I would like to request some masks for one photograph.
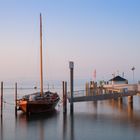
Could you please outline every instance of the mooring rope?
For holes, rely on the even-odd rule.
[[[15,105],[15,103],[8,102],[4,99],[3,98],[3,103],[10,105],[16,106]]]

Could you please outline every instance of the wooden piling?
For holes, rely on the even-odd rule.
[[[17,83],[15,83],[15,114],[17,117]]]
[[[1,119],[3,115],[3,82],[1,82]]]
[[[62,81],[62,85],[63,95],[64,98],[64,83],[66,82]]]
[[[90,96],[93,96],[94,94],[94,81],[90,81]]]
[[[73,71],[74,69],[74,62],[70,61],[69,63],[70,73],[70,91],[71,95],[70,108],[70,112],[73,113],[73,85],[74,87],[73,82],[74,80],[73,79],[74,75],[73,77],[74,73]]]
[[[85,86],[86,92],[86,96],[90,95],[89,94],[89,83],[87,82]]]
[[[64,108],[65,108],[64,104],[65,96],[65,82],[63,80],[62,84],[63,92],[63,111],[64,113]]]
[[[67,82],[62,81],[64,82],[62,83],[63,85],[63,112],[66,113],[67,111]]]
[[[67,112],[67,82],[65,82],[65,101],[64,99],[65,103],[64,101],[65,107],[65,112]]]

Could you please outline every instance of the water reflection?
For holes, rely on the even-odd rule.
[[[112,109],[112,110],[118,119],[124,124],[131,126],[132,129],[133,127],[136,131],[136,129],[140,129],[140,112],[136,110],[134,110],[134,102],[128,103],[128,102],[126,103],[125,101],[115,100],[109,100],[111,101],[107,101],[106,104],[107,105],[111,107]],[[115,119],[114,120],[115,122]]]
[[[1,127],[0,132],[0,136],[1,140],[3,140],[3,118],[1,117],[0,125]]]
[[[50,122],[55,121],[53,122],[54,126],[58,124],[56,122],[58,115],[57,117],[58,113],[55,109],[55,111],[45,114],[36,114],[28,116],[26,114],[22,113],[18,114],[18,116],[16,120],[16,126],[18,130],[16,134],[16,139],[18,140],[19,138],[24,140],[26,138],[27,140],[32,138],[31,137],[35,140],[44,140],[51,135],[50,132],[54,135],[53,138],[56,134],[54,130],[51,132],[52,128],[47,126],[47,124],[50,125]],[[34,130],[36,132],[34,136],[33,134]]]
[[[33,115],[28,116],[24,113],[22,113],[18,114],[18,118],[17,116],[19,122],[25,124],[33,122],[40,120],[41,121],[46,120],[53,117],[57,115],[57,111],[55,109],[53,112],[43,113],[35,114],[31,114]]]
[[[88,103],[86,104],[88,109],[83,112],[79,112],[75,110],[74,113],[69,114],[69,113],[58,112],[56,111],[50,114],[44,115],[45,114],[39,115],[32,115],[28,117],[24,114],[18,114],[17,121],[17,128],[18,130],[22,125],[22,135],[21,133],[19,129],[18,133],[16,137],[17,140],[22,136],[23,138],[30,139],[30,137],[32,137],[36,140],[43,140],[47,139],[51,140],[55,139],[60,140],[83,140],[87,138],[92,139],[94,134],[95,139],[104,139],[104,140],[108,139],[107,135],[108,136],[112,138],[115,137],[112,135],[122,135],[123,133],[123,129],[128,130],[127,134],[132,136],[134,131],[140,129],[140,113],[134,112],[134,108],[132,103],[128,103],[126,104],[121,100],[108,100],[108,101]],[[105,133],[103,132],[108,132],[108,128],[111,132],[112,131],[112,127],[117,130],[112,133]],[[36,136],[32,136],[33,132],[36,132],[37,138]],[[131,127],[131,131],[126,129]],[[98,131],[99,129],[102,133],[102,134]],[[82,109],[82,105],[80,109],[81,111]],[[105,112],[108,110],[110,112]],[[101,111],[106,110],[103,112]],[[109,109],[106,108],[109,107]],[[124,138],[126,138],[125,135]]]
[[[74,140],[74,114],[72,113],[74,113],[73,111],[70,115],[70,133],[71,131],[70,136],[70,140]]]
[[[97,115],[98,111],[97,108],[98,110],[98,102],[96,101],[94,102],[93,103],[94,111]]]
[[[68,115],[65,113],[63,113],[63,140],[69,140],[67,139],[72,140],[74,140],[74,114],[72,113],[69,115]]]
[[[63,132],[63,140],[75,140],[74,136],[75,137],[74,131],[75,133],[74,120],[74,113],[70,113],[68,116],[66,113],[63,113],[63,129],[62,127],[63,131],[62,134]]]
[[[16,122],[16,126],[18,130],[16,134],[16,140],[23,138],[23,139],[26,138],[27,140],[31,138],[30,137],[34,138],[34,140],[44,140],[49,139],[49,140],[53,139],[62,140],[75,140],[75,131],[74,118],[74,114],[68,114],[61,112],[58,113],[56,110],[55,112],[48,114],[45,115],[43,114],[32,115],[28,117],[24,114],[22,113],[18,114],[18,116]],[[37,136],[30,136],[32,135],[32,131],[35,131]]]
[[[133,102],[132,102],[128,103],[127,111],[128,113],[128,117],[131,121],[132,120],[136,118],[133,118],[134,113],[133,110]]]
[[[41,120],[41,122],[39,122],[39,128],[40,132],[39,130],[40,137],[40,140],[45,140],[44,135],[44,124]]]
[[[63,113],[63,129],[62,127],[63,131],[63,140],[67,139],[66,138],[67,130],[67,113]]]

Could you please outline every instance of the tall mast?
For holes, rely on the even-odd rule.
[[[42,97],[43,93],[43,63],[42,60],[43,62],[42,57],[42,17],[40,12],[40,94]]]

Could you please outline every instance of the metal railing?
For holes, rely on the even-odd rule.
[[[80,90],[74,91],[73,97],[77,97],[88,96],[93,96],[106,94],[119,93],[117,94],[121,93],[124,93],[125,94],[129,92],[127,88],[117,89],[119,88],[102,88],[90,89],[90,88],[87,90]],[[68,99],[69,98],[71,97],[70,92],[67,93],[67,94]]]

